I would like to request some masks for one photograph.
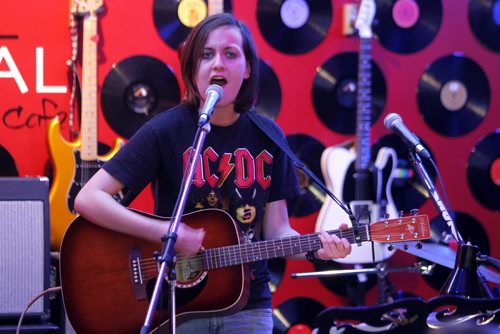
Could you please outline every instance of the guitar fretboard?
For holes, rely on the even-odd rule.
[[[372,101],[371,96],[371,79],[372,75],[371,71],[372,67],[371,62],[371,42],[370,38],[360,38],[360,45],[358,69],[357,106],[357,147],[356,170],[368,170],[370,165],[371,157],[370,147],[371,135],[370,133],[371,129]]]
[[[81,110],[82,114],[81,127],[81,159],[87,161],[97,160],[97,59],[97,45],[98,41],[97,28],[97,17],[94,12],[84,18],[83,29],[83,47],[82,70],[82,102]]]
[[[204,270],[210,270],[262,260],[288,256],[317,250],[321,248],[321,243],[318,237],[318,232],[313,234],[301,235],[272,240],[263,241],[239,245],[235,245],[205,250],[202,256],[202,265]],[[328,231],[329,234],[335,234],[340,238],[346,238],[351,244],[355,243],[353,230],[352,229]],[[370,240],[368,226],[364,226],[357,229],[362,242]]]

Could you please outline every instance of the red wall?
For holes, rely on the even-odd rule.
[[[474,146],[486,135],[494,132],[500,126],[500,55],[486,48],[478,42],[468,26],[467,7],[468,1],[443,0],[443,16],[441,25],[433,41],[420,51],[404,55],[387,50],[377,42],[373,42],[373,58],[383,72],[387,87],[387,98],[383,114],[372,127],[373,141],[389,133],[383,126],[383,118],[390,112],[399,113],[410,128],[429,145],[443,178],[452,207],[475,218],[486,232],[489,239],[491,255],[500,257],[500,247],[495,241],[499,235],[496,226],[499,220],[498,212],[485,207],[472,195],[467,182],[467,161]],[[17,38],[0,38],[0,46],[7,48],[28,87],[28,91],[22,94],[13,78],[0,78],[0,145],[7,150],[15,161],[20,176],[47,174],[48,153],[45,138],[49,120],[58,114],[68,118],[70,93],[69,68],[66,64],[71,52],[68,1],[49,2],[20,0],[0,4],[0,35],[16,35]],[[333,19],[324,40],[314,50],[298,55],[285,54],[271,47],[261,33],[257,21],[257,0],[233,1],[233,13],[249,25],[257,45],[260,57],[274,70],[280,82],[282,99],[277,121],[288,135],[305,134],[316,139],[326,147],[339,144],[354,136],[336,133],[325,126],[316,115],[312,101],[312,89],[316,68],[338,53],[358,50],[358,38],[342,36],[342,6],[353,1],[332,1]],[[422,75],[431,62],[459,51],[476,62],[486,74],[490,89],[490,102],[488,112],[479,126],[465,135],[454,137],[445,136],[434,131],[425,122],[417,105],[417,86]],[[157,32],[153,22],[153,0],[110,0],[105,3],[106,11],[99,16],[99,54],[98,81],[100,89],[113,64],[135,55],[145,55],[157,58],[170,66],[181,86],[177,52],[164,43]],[[345,298],[334,294],[323,286],[318,279],[290,279],[290,273],[313,270],[313,266],[303,261],[287,261],[283,278],[275,294],[275,306],[293,297],[307,296],[321,302],[325,306],[346,304]],[[411,291],[425,298],[436,296],[438,292],[417,274],[390,274],[395,290]],[[35,49],[42,46],[44,53],[43,72],[45,85],[67,86],[68,93],[41,93],[36,91]],[[291,218],[293,226],[302,232],[313,232],[318,211],[308,216]],[[117,136],[106,122],[99,108],[99,140],[111,146]],[[415,256],[399,253],[390,259],[391,265],[411,265],[415,260]],[[151,198],[146,192],[134,205],[140,209],[147,210],[151,208]],[[428,199],[419,209],[433,218],[437,216],[437,211]],[[68,139],[69,127],[67,118],[62,123],[63,135]],[[5,59],[0,64],[0,71],[10,72]],[[375,288],[369,292],[369,302],[373,302],[377,293]],[[44,107],[43,100],[50,101]],[[498,149],[493,154],[499,157]]]

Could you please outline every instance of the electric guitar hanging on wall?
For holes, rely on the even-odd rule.
[[[380,149],[375,162],[371,164],[371,116],[372,112],[371,89],[371,24],[375,15],[375,2],[371,0],[362,0],[359,9],[355,24],[359,34],[360,44],[358,67],[356,135],[356,150],[352,143],[340,146],[329,147],[322,153],[321,162],[322,171],[328,188],[344,203],[349,203],[359,223],[364,224],[379,220],[386,214],[392,217],[398,216],[396,210],[390,190],[397,159],[395,151],[391,148],[384,147]],[[395,250],[390,251],[382,245],[364,242],[359,246],[353,246],[351,254],[344,258],[335,260],[335,262],[357,264],[379,262],[391,256]],[[352,225],[345,212],[328,197],[320,211],[316,225],[316,231],[335,229],[341,223]],[[339,217],[345,217],[344,221]]]
[[[144,320],[154,285],[159,273],[159,264],[154,255],[158,253],[160,245],[100,227],[78,216],[68,228],[62,243],[60,261],[61,282],[64,305],[69,319],[77,333],[138,333]],[[193,228],[203,228],[206,233],[203,243],[203,250],[192,256],[178,256],[176,262],[176,301],[178,322],[207,313],[225,314],[237,311],[246,305],[249,291],[250,273],[247,264],[258,260],[278,258],[320,249],[321,243],[316,233],[257,242],[247,243],[229,214],[220,209],[205,209],[181,216],[182,221]],[[371,224],[357,227],[357,234],[365,241],[373,241],[392,244],[427,239],[431,236],[428,215],[416,215],[385,220]],[[168,297],[166,288],[161,295],[152,323],[160,326],[153,331],[168,328]],[[354,244],[354,230],[350,228],[345,230],[334,230],[327,232],[345,238]],[[138,212],[163,221],[169,219]]]
[[[50,208],[50,216],[51,250],[59,250],[65,232],[70,223],[75,219],[74,200],[78,192],[97,171],[103,163],[111,158],[123,144],[122,139],[117,139],[113,148],[107,155],[99,157],[97,151],[98,145],[97,132],[97,50],[99,38],[97,28],[97,12],[102,8],[103,0],[81,0],[76,3],[76,14],[83,16],[82,67],[81,102],[81,118],[79,138],[73,142],[66,141],[60,134],[60,124],[57,118],[52,120],[48,129],[48,139],[49,151],[54,170],[54,175],[49,196]]]

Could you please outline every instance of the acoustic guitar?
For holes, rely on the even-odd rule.
[[[60,269],[63,300],[69,320],[78,333],[138,333],[143,323],[160,265],[156,259],[160,245],[102,228],[79,216],[70,225],[64,237],[61,248]],[[239,233],[236,224],[227,212],[216,209],[205,209],[182,216],[182,221],[194,228],[203,228],[206,232],[202,250],[194,256],[178,257],[176,261],[176,306],[178,323],[201,314],[209,312],[224,314],[240,310],[247,303],[249,290],[249,278],[248,263],[256,261],[303,253],[320,249],[321,244],[317,233],[250,243]],[[356,231],[364,241],[374,241],[382,243],[393,243],[426,239],[430,238],[429,220],[425,214],[385,220],[361,227]],[[168,288],[160,296],[152,324],[155,330],[168,329]],[[327,232],[354,242],[354,229],[335,230]],[[162,221],[166,218],[152,216]]]

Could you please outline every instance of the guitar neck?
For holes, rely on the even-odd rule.
[[[320,249],[322,246],[317,233],[299,235],[277,239],[209,249],[203,251],[193,258],[179,258],[179,262],[195,260],[204,270],[210,270],[262,260],[270,259],[303,253]],[[430,237],[430,231],[428,218],[425,214],[412,216],[396,218],[357,226],[342,230],[338,229],[329,231],[327,233],[336,235],[340,238],[345,238],[352,244],[357,243],[354,237],[359,237],[359,242],[374,241],[381,243],[387,243],[411,241],[426,239]]]
[[[321,248],[321,243],[318,237],[318,232],[312,234],[300,235],[278,239],[238,245],[229,246],[205,250],[202,255],[203,266],[205,270],[210,270],[262,260],[270,259],[303,253],[317,250]],[[329,234],[334,234],[341,238],[346,238],[351,244],[355,243],[353,229],[352,228],[344,230],[336,230],[328,231]],[[370,241],[368,226],[364,226],[357,229],[362,241]]]
[[[92,12],[84,18],[83,27],[83,45],[82,68],[82,86],[81,109],[81,128],[80,132],[81,142],[81,159],[89,161],[97,159],[97,46],[98,42],[97,23],[97,18],[96,14]]]
[[[372,67],[371,60],[371,42],[370,38],[360,37],[360,46],[358,68],[357,106],[357,119],[356,123],[357,129],[357,153],[355,165],[357,171],[366,171],[369,169],[371,158],[371,117],[372,113],[371,82],[371,71]]]
[[[211,16],[209,15],[219,14],[224,12],[224,1],[222,0],[208,0],[208,15]]]

